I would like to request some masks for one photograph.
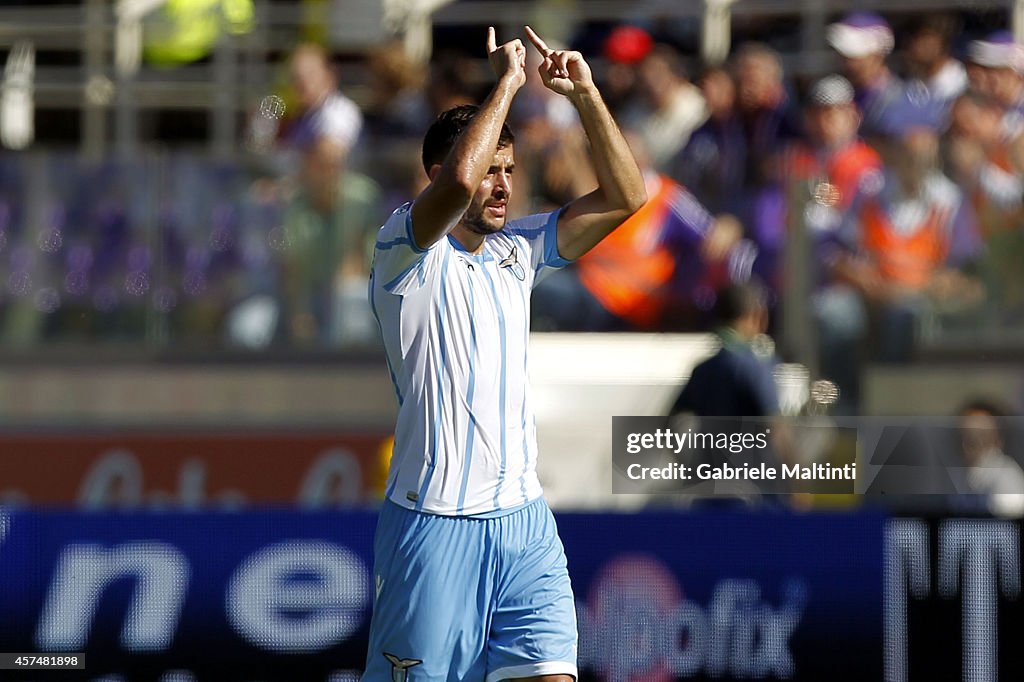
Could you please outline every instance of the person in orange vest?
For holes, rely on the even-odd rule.
[[[849,249],[837,258],[833,270],[836,280],[855,289],[865,305],[869,320],[874,321],[875,359],[884,362],[903,362],[911,357],[918,318],[925,312],[959,312],[977,305],[984,295],[979,282],[964,273],[982,253],[973,208],[959,187],[941,172],[938,166],[938,139],[934,132],[920,127],[886,145],[883,181],[877,192],[857,194],[841,233]]]
[[[756,199],[751,226],[751,234],[759,253],[754,272],[780,296],[784,295],[786,248],[793,230],[800,229],[806,234],[810,256],[807,262],[812,311],[818,329],[820,362],[823,375],[839,384],[841,400],[840,411],[853,411],[858,402],[859,364],[854,360],[865,323],[863,309],[856,290],[835,282],[831,268],[845,248],[842,236],[842,228],[856,195],[876,193],[882,184],[882,162],[877,152],[857,137],[861,116],[855,103],[853,85],[842,76],[832,74],[816,82],[809,91],[804,112],[807,139],[793,145],[782,154],[779,182],[764,189]],[[793,299],[785,302],[797,306],[806,306],[806,301]]]
[[[742,227],[732,215],[712,216],[683,186],[652,168],[639,135],[626,130],[625,134],[643,173],[649,200],[641,209],[573,265],[553,273],[535,289],[532,302],[533,330],[586,331],[636,331],[693,328],[705,323],[715,302],[716,291],[729,283],[748,280],[757,251],[753,243],[742,238]]]
[[[857,136],[860,116],[854,102],[853,87],[844,77],[834,75],[823,78],[814,85],[809,93],[804,115],[807,140],[796,143],[786,150],[780,158],[781,171],[777,174],[782,182],[764,189],[756,201],[750,233],[760,253],[755,270],[757,275],[778,293],[782,290],[783,261],[787,229],[801,223],[810,235],[813,253],[813,265],[819,269],[813,280],[819,289],[829,282],[829,264],[834,260],[839,230],[856,194],[876,192],[882,183],[880,155]],[[791,215],[791,211],[801,211],[803,215]]]

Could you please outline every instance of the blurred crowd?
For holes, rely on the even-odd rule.
[[[901,363],[912,359],[921,337],[940,329],[1004,330],[1021,324],[1024,251],[1022,125],[1024,106],[1024,49],[1005,30],[965,41],[953,16],[924,15],[899,37],[880,15],[855,12],[828,26],[825,38],[841,63],[841,72],[804,83],[788,79],[780,55],[764,44],[741,43],[727,62],[688,73],[678,52],[632,25],[614,29],[604,44],[609,65],[607,90],[648,177],[649,206],[572,269],[551,278],[534,296],[539,326],[566,329],[702,329],[712,322],[708,316],[723,285],[753,278],[769,287],[772,330],[787,352],[838,383],[845,403],[857,405],[860,360]]]
[[[639,213],[578,263],[549,277],[534,293],[534,329],[579,331],[685,331],[710,329],[717,293],[730,284],[759,280],[769,290],[769,330],[786,346],[811,348],[819,370],[857,398],[856,357],[897,363],[911,358],[922,335],[939,329],[1000,330],[1024,324],[1024,51],[1007,32],[965,37],[953,16],[926,14],[898,36],[881,16],[857,12],[827,26],[826,40],[839,58],[842,72],[809,81],[790,77],[779,54],[763,43],[741,42],[723,64],[698,65],[674,44],[639,26],[621,24],[602,33],[602,54],[588,54],[604,94],[642,166],[651,200]],[[303,44],[288,58],[286,86],[262,102],[249,119],[241,163],[216,166],[171,153],[145,164],[108,164],[99,169],[55,162],[55,170],[0,162],[0,236],[8,278],[0,299],[0,333],[7,342],[127,335],[139,329],[171,339],[263,349],[277,344],[326,347],[374,342],[376,331],[364,292],[375,231],[391,209],[415,195],[426,182],[417,157],[423,132],[439,111],[478,99],[489,78],[484,61],[440,48],[427,66],[409,60],[399,44],[387,44],[367,55],[369,81],[357,97],[339,87],[338,72],[325,49]],[[517,175],[510,210],[515,215],[554,209],[595,186],[585,138],[573,107],[533,78],[516,98],[510,122],[516,134]],[[23,201],[35,173],[47,176],[47,191],[30,217]],[[44,228],[28,235],[29,221]]]
[[[838,384],[842,402],[853,410],[859,402],[860,361],[905,362],[913,358],[922,337],[944,330],[999,333],[1024,323],[1024,222],[1024,155],[1024,50],[1007,31],[967,37],[953,15],[924,14],[897,35],[882,16],[858,11],[827,26],[825,38],[840,64],[840,72],[805,81],[789,77],[777,52],[763,43],[739,43],[725,64],[696,66],[679,48],[637,25],[616,26],[602,38],[600,85],[645,174],[650,202],[635,216],[579,262],[547,278],[534,292],[534,330],[591,331],[690,331],[711,329],[717,294],[728,285],[754,280],[768,287],[770,305],[768,331],[780,340],[780,350]],[[534,79],[517,99],[510,121],[517,135],[516,214],[553,209],[596,185],[588,160],[587,142],[571,107]],[[382,148],[384,140],[406,135],[412,148],[430,117],[449,105],[472,99],[472,92],[454,75],[468,73],[444,56],[414,82],[392,49],[376,55],[374,70],[381,82],[364,130],[369,150]]]

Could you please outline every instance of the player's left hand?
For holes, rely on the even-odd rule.
[[[593,82],[591,69],[579,52],[564,50],[552,50],[547,45],[529,26],[525,26],[528,37],[544,58],[538,70],[543,82],[546,87],[555,92],[570,98],[593,86]]]

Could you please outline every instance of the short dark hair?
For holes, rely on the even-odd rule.
[[[961,23],[954,15],[943,13],[930,13],[921,16],[910,25],[910,33],[912,37],[927,33],[932,33],[939,37],[945,49],[949,50],[952,43],[961,30]]]
[[[664,43],[657,43],[652,47],[650,51],[644,59],[644,61],[653,60],[661,60],[675,77],[684,81],[689,79],[689,72],[687,68],[686,62],[678,50],[671,45]]]
[[[422,152],[422,161],[424,168],[428,173],[433,164],[442,164],[447,155],[469,123],[479,110],[479,106],[469,104],[453,107],[440,114],[431,125],[424,138]],[[498,142],[498,149],[507,147],[514,143],[514,136],[507,123],[503,123]]]
[[[733,283],[725,286],[717,294],[714,310],[715,319],[721,324],[729,325],[748,315],[767,308],[767,294],[763,286],[752,280],[744,283]]]

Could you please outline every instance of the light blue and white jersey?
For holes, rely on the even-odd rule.
[[[556,228],[558,212],[530,216],[509,222],[501,232],[487,236],[479,254],[468,254],[454,237],[445,237],[427,249],[419,249],[412,238],[411,202],[394,211],[377,236],[370,282],[370,302],[381,329],[389,367],[399,402],[394,448],[385,496],[402,507],[443,515],[477,515],[517,508],[539,497],[542,491],[535,470],[537,451],[535,422],[528,395],[527,366],[531,290],[545,270],[568,264],[557,253]]]

